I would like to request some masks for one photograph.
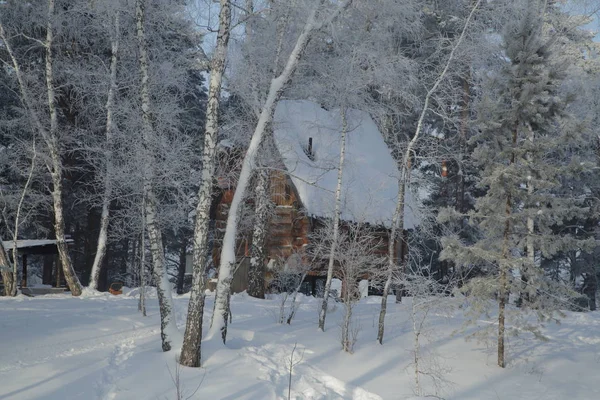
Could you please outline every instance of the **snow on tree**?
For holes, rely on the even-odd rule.
[[[110,210],[110,204],[112,199],[113,185],[113,157],[114,135],[115,128],[114,123],[114,112],[116,91],[118,90],[117,83],[117,69],[120,34],[120,28],[119,23],[120,17],[118,8],[114,13],[111,26],[111,50],[109,87],[108,90],[106,104],[106,142],[105,159],[106,169],[104,179],[104,192],[102,198],[102,207],[100,227],[96,252],[91,271],[89,286],[92,290],[97,290],[100,272],[106,253],[108,238],[108,233]]]
[[[320,15],[326,11],[321,4],[325,2],[321,0],[312,6],[305,25],[287,59],[286,65],[281,73],[271,81],[268,93],[250,143],[242,164],[242,168],[234,196],[230,207],[221,255],[221,262],[219,268],[219,274],[216,291],[215,306],[208,338],[214,338],[218,332],[225,343],[227,332],[227,322],[229,315],[230,284],[233,277],[233,270],[235,262],[235,242],[238,219],[238,212],[246,191],[255,163],[256,155],[266,129],[272,120],[278,100],[297,67],[311,38],[313,33],[334,20],[344,9],[350,5],[351,1],[345,1],[326,17]]]
[[[16,78],[23,106],[30,117],[31,123],[46,145],[49,158],[44,161],[51,175],[54,218],[54,227],[58,250],[65,278],[72,294],[78,297],[81,293],[82,287],[74,270],[65,239],[65,219],[63,203],[63,179],[62,146],[56,101],[57,96],[54,78],[54,25],[57,18],[55,12],[55,0],[48,0],[45,24],[45,39],[37,41],[43,46],[44,54],[44,73],[46,105],[42,106],[35,97],[23,71],[18,56],[15,52],[4,26],[4,21],[0,21],[0,38],[3,42]],[[41,87],[34,89],[41,92]]]
[[[383,342],[386,308],[387,310],[387,297],[393,280],[402,280],[402,271],[397,271],[396,260],[396,239],[398,234],[398,230],[402,231],[405,225],[404,221],[405,209],[405,194],[406,186],[410,184],[410,177],[412,165],[412,157],[423,130],[426,115],[429,111],[430,101],[444,80],[453,61],[457,50],[462,43],[469,27],[470,22],[482,1],[478,0],[473,6],[466,20],[460,35],[453,47],[445,63],[442,71],[426,94],[422,110],[417,121],[415,133],[402,151],[401,160],[399,164],[400,173],[398,183],[398,191],[396,207],[392,220],[390,239],[388,246],[388,268],[387,277],[383,292],[379,319],[378,340],[380,344]],[[396,292],[396,297],[401,296],[400,292]]]
[[[157,286],[157,293],[159,301],[159,308],[161,319],[161,338],[163,351],[169,351],[173,346],[173,341],[178,339],[179,333],[176,325],[170,284],[165,267],[165,258],[161,232],[158,219],[158,205],[153,183],[155,176],[154,168],[155,168],[154,156],[151,150],[152,143],[155,133],[152,121],[152,105],[150,97],[149,80],[149,68],[148,52],[145,31],[145,0],[136,0],[135,18],[136,22],[136,35],[138,43],[139,59],[139,71],[141,83],[141,108],[144,154],[146,161],[143,186],[145,213],[145,224],[148,234],[153,266],[152,270],[154,279]]]
[[[505,351],[506,319],[510,294],[521,294],[522,307],[535,310],[540,317],[549,319],[558,302],[566,300],[544,275],[539,263],[539,256],[550,258],[559,251],[571,248],[583,248],[593,245],[593,241],[581,241],[569,234],[553,232],[552,227],[561,226],[574,217],[583,215],[587,210],[575,194],[559,196],[556,190],[564,179],[577,179],[578,164],[570,151],[581,135],[566,109],[566,101],[562,98],[559,90],[564,74],[563,65],[555,58],[552,33],[543,26],[547,15],[542,2],[534,0],[520,1],[515,7],[513,20],[506,25],[503,36],[505,63],[498,72],[490,76],[484,87],[484,95],[479,106],[477,126],[481,132],[472,139],[475,147],[472,157],[474,162],[482,171],[479,186],[487,191],[485,195],[477,199],[475,209],[468,214],[470,223],[477,227],[481,237],[472,245],[466,246],[454,237],[444,237],[441,259],[453,261],[459,266],[481,265],[490,272],[489,276],[471,281],[465,289],[477,296],[486,297],[498,293],[498,366],[506,366]],[[537,332],[534,326],[515,326],[521,328]],[[440,220],[451,218],[452,213],[441,214]]]
[[[184,365],[192,367],[200,367],[201,357],[202,321],[204,306],[205,266],[209,227],[210,210],[215,166],[215,157],[219,124],[219,107],[222,82],[230,33],[231,17],[231,2],[227,0],[220,0],[219,29],[216,48],[211,61],[211,73],[208,98],[202,162],[202,175],[196,208],[196,220],[193,239],[193,268],[192,287],[188,309],[186,327],[180,361]]]

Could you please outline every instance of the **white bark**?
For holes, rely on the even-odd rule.
[[[2,277],[4,285],[4,296],[15,296],[11,293],[16,293],[17,282],[17,278],[12,274],[11,267],[8,256],[1,239],[0,242],[0,270]]]
[[[55,236],[57,241],[57,246],[64,274],[72,295],[77,296],[81,294],[82,287],[75,273],[69,256],[65,238],[65,225],[62,201],[62,163],[58,135],[58,120],[55,99],[55,94],[53,78],[53,55],[52,51],[53,39],[54,0],[48,0],[48,17],[46,29],[45,56],[46,90],[50,126],[49,130],[42,124],[41,119],[36,111],[33,100],[25,82],[19,63],[15,56],[3,26],[0,23],[0,36],[11,60],[20,90],[21,100],[30,117],[31,121],[47,145],[50,155],[50,159],[47,163],[47,167],[50,173],[53,185],[52,196],[53,200]]]
[[[140,249],[140,265],[139,269],[140,279],[140,293],[138,306],[138,310],[141,311],[143,316],[146,316],[146,306],[145,302],[146,286],[146,261],[145,256],[146,248],[145,237],[146,233],[145,220],[145,199],[144,197],[141,212],[141,221],[142,225]]]
[[[145,19],[145,0],[136,0],[136,26],[139,56],[139,64],[141,80],[141,91],[144,156],[145,165],[144,184],[145,208],[145,221],[148,233],[153,267],[153,275],[157,289],[157,294],[159,302],[159,308],[161,319],[161,335],[163,351],[169,351],[173,345],[173,340],[179,336],[174,316],[174,310],[170,284],[165,268],[164,250],[158,218],[158,206],[153,184],[155,159],[150,149],[152,140],[153,128],[151,121],[151,107],[149,85],[148,60],[144,23]]]
[[[64,208],[62,202],[62,162],[60,152],[60,145],[58,135],[58,118],[55,100],[56,95],[54,86],[53,69],[53,54],[52,50],[53,42],[53,25],[55,2],[54,0],[48,0],[48,17],[46,31],[46,40],[45,45],[46,55],[45,59],[46,77],[46,85],[48,100],[48,107],[50,118],[50,125],[49,136],[46,141],[48,146],[51,158],[51,167],[50,172],[53,183],[53,190],[52,194],[54,206],[55,228],[55,233],[59,255],[61,261],[66,282],[73,296],[79,296],[82,291],[82,287],[75,272],[68,252],[68,248],[65,239],[65,222],[63,212]]]
[[[388,297],[396,270],[396,240],[398,228],[403,229],[404,223],[404,210],[405,188],[406,177],[403,175],[407,173],[407,170],[401,166],[401,172],[398,189],[398,197],[395,210],[393,215],[392,222],[388,244],[388,267],[386,283],[385,283],[382,295],[381,306],[378,327],[378,333],[377,340],[381,345],[383,342],[385,318],[387,307],[387,301]]]
[[[336,252],[339,239],[339,229],[341,210],[341,194],[346,147],[346,139],[348,127],[346,117],[346,110],[342,107],[340,111],[342,124],[342,128],[340,142],[340,156],[337,174],[337,181],[335,193],[335,199],[332,240],[330,250],[325,288],[319,316],[319,330],[325,331],[325,322],[329,296],[332,282],[335,259]]]
[[[10,296],[17,296],[17,285],[16,283],[18,279],[18,238],[21,221],[20,217],[26,195],[32,180],[35,168],[37,155],[36,145],[34,139],[32,146],[33,153],[30,168],[27,179],[19,200],[16,211],[14,228],[13,233],[13,246],[12,250],[13,262],[13,274],[14,284]]]
[[[212,200],[212,189],[214,177],[216,145],[218,133],[219,104],[227,51],[230,34],[231,16],[231,5],[229,0],[220,0],[219,29],[216,47],[211,64],[211,72],[207,107],[203,155],[202,160],[202,180],[199,188],[193,246],[193,276],[183,345],[180,357],[180,364],[192,367],[198,367],[201,363],[201,352],[202,320],[204,305],[205,268],[208,237],[209,231],[210,208]]]
[[[299,305],[297,303],[297,295],[301,288],[302,284],[304,281],[308,272],[308,268],[302,274],[299,280],[299,282],[294,291],[292,295],[292,298],[290,306],[290,312],[286,321],[286,322],[289,326],[294,318]]]
[[[350,4],[352,0],[347,0],[325,21],[318,23],[316,20],[317,6],[311,13],[288,58],[282,73],[271,81],[270,87],[254,132],[243,161],[239,179],[229,212],[221,255],[221,262],[219,268],[219,274],[216,291],[215,306],[210,329],[206,339],[212,339],[219,332],[224,342],[225,342],[227,332],[228,302],[231,281],[233,276],[233,267],[236,261],[235,252],[235,241],[237,232],[238,212],[246,191],[255,164],[256,154],[266,128],[272,120],[276,105],[281,94],[294,72],[314,31],[319,29],[325,24],[332,21],[344,9]],[[325,0],[319,0],[320,6]]]
[[[402,162],[400,166],[400,174],[398,184],[398,196],[396,208],[392,220],[388,250],[388,269],[387,278],[382,299],[379,321],[378,336],[378,342],[382,344],[383,338],[387,299],[396,268],[395,257],[395,241],[398,229],[403,229],[405,202],[405,185],[409,183],[411,168],[412,164],[410,160],[421,134],[425,117],[428,111],[431,99],[446,76],[450,66],[454,59],[456,51],[463,41],[471,21],[482,0],[478,0],[472,8],[464,25],[460,36],[452,49],[447,61],[442,72],[426,95],[423,108],[420,114],[416,130],[413,137],[409,142],[403,156]]]
[[[114,100],[117,89],[117,67],[119,43],[119,13],[115,13],[114,34],[111,45],[111,51],[110,76],[109,87],[106,105],[106,128],[105,126],[106,138],[105,163],[104,191],[102,201],[102,209],[99,233],[96,252],[91,272],[89,287],[95,290],[97,290],[101,267],[106,253],[109,221],[110,205],[112,193],[112,177],[113,169],[112,160],[113,156],[112,149],[114,133],[113,122],[114,104]]]

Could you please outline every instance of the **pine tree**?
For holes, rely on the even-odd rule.
[[[484,95],[479,106],[477,126],[479,132],[471,141],[474,146],[473,161],[482,171],[479,186],[487,192],[476,200],[475,209],[468,214],[470,224],[477,228],[479,236],[473,245],[465,245],[455,237],[444,237],[441,259],[453,261],[459,266],[481,266],[490,272],[488,278],[473,280],[468,286],[472,294],[487,298],[497,295],[499,305],[498,320],[498,363],[502,368],[506,365],[504,346],[506,310],[510,294],[518,294],[523,306],[536,309],[538,316],[548,317],[557,304],[558,292],[550,293],[550,281],[545,277],[539,262],[540,257],[550,258],[558,252],[591,244],[554,229],[586,211],[574,193],[565,194],[557,191],[564,179],[575,179],[580,164],[574,162],[570,149],[578,143],[580,132],[566,111],[567,104],[560,94],[560,86],[566,71],[554,55],[552,30],[544,25],[548,10],[544,9],[543,2],[536,0],[524,0],[516,5],[514,19],[507,25],[503,34],[505,64],[483,84]],[[449,211],[440,215],[440,220],[449,220],[453,213]]]

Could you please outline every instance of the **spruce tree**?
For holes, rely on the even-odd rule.
[[[567,103],[561,94],[560,87],[566,71],[554,54],[554,31],[546,24],[549,11],[542,0],[524,0],[515,5],[515,18],[506,26],[502,37],[505,62],[498,71],[489,73],[478,109],[477,134],[470,140],[474,150],[472,156],[473,162],[481,169],[481,178],[478,184],[485,194],[477,199],[474,209],[468,213],[469,223],[478,230],[478,238],[468,246],[455,237],[444,237],[441,259],[453,261],[459,267],[479,267],[488,270],[487,277],[472,280],[467,287],[471,294],[487,301],[496,295],[498,302],[498,365],[505,367],[504,337],[506,312],[511,293],[519,299],[522,307],[534,309],[542,319],[550,317],[553,310],[562,305],[559,292],[550,288],[551,281],[545,277],[540,264],[541,257],[552,258],[557,252],[585,247],[587,243],[557,229],[566,222],[584,214],[586,210],[575,194],[558,190],[565,180],[574,179],[581,166],[572,156],[571,147],[577,146],[580,134],[578,128],[566,111]],[[439,216],[441,220],[451,219],[453,213],[449,210]],[[536,327],[527,324],[518,328],[531,328],[531,332],[538,333]],[[473,307],[474,312],[482,311]]]

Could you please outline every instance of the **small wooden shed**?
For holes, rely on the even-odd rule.
[[[57,240],[51,239],[40,239],[30,240],[17,240],[17,254],[21,257],[22,277],[20,284],[21,289],[28,287],[28,256],[44,256],[44,261],[42,271],[42,283],[56,287],[65,287],[64,278],[62,275],[62,268],[58,256]],[[11,259],[13,255],[14,241],[3,241],[3,246]],[[67,244],[73,244],[73,239],[66,239]]]

